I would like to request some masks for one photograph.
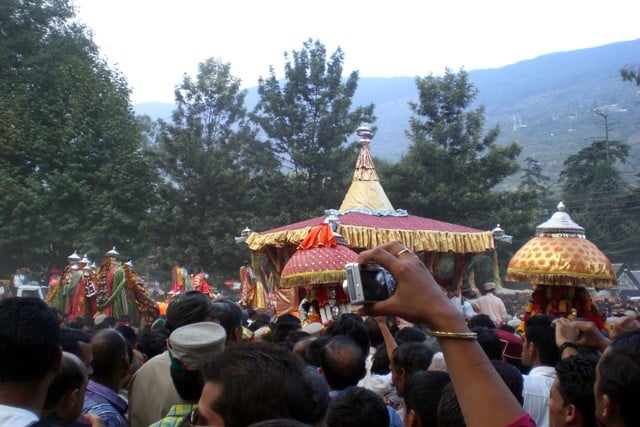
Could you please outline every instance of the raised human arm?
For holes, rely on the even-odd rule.
[[[396,256],[404,247],[398,242],[391,242],[361,253],[358,259],[359,263],[377,263],[388,269],[397,281],[397,292],[387,300],[365,305],[361,309],[362,314],[377,315],[396,315],[416,323],[426,323],[432,330],[453,334],[466,334],[470,332],[464,320],[439,287],[431,274],[419,258],[410,252],[403,252]],[[457,395],[467,427],[504,427],[515,421],[524,414],[522,407],[500,378],[477,341],[447,337],[439,337],[438,341],[443,352],[449,373]],[[491,398],[483,399],[489,389],[491,393]]]

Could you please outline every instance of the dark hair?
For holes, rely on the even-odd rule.
[[[255,332],[258,329],[264,326],[268,326],[270,323],[270,316],[265,313],[256,313],[255,318],[253,322],[248,328],[250,330]]]
[[[360,348],[365,357],[368,355],[370,347],[369,338],[363,321],[361,317],[354,313],[343,313],[327,328],[326,335],[330,336],[345,335],[351,338]]]
[[[146,326],[142,333],[141,340],[141,346],[143,354],[149,359],[165,351],[166,349],[166,340],[168,339],[169,335],[167,330],[163,328],[156,329],[152,329]]]
[[[249,425],[248,427],[313,427],[309,424],[307,424],[294,419],[288,418],[275,418],[277,419],[272,419],[256,422]]]
[[[324,377],[320,374],[316,368],[308,366],[304,369],[303,373],[305,381],[309,384],[311,392],[310,408],[308,410],[309,419],[308,421],[314,425],[321,421],[325,418],[328,408],[330,399],[329,394],[329,387]]]
[[[89,328],[90,330],[92,327],[92,322],[88,319],[84,317],[80,316],[78,316],[69,322],[67,326],[70,328],[79,330],[85,327]]]
[[[555,329],[551,324],[555,317],[544,315],[536,315],[529,318],[525,321],[525,336],[527,340],[535,345],[540,359],[541,363],[547,366],[555,366],[560,360],[560,356],[555,339]]]
[[[52,368],[59,354],[60,330],[57,315],[40,299],[28,297],[8,298],[0,301],[0,382],[10,381],[15,382],[41,381]]]
[[[349,337],[344,335],[337,335],[330,338],[321,354],[321,367],[327,381],[332,390],[341,390],[351,386],[357,385],[358,381],[363,378],[366,373],[365,357],[357,343]]]
[[[414,410],[418,415],[423,426],[437,426],[437,419],[438,403],[443,389],[446,384],[450,383],[450,377],[447,372],[439,371],[418,371],[409,376],[404,386],[404,401],[407,411]]]
[[[385,344],[380,344],[382,345],[377,346],[374,354],[372,358],[372,364],[370,370],[372,374],[385,375],[390,372],[390,362],[387,350]]]
[[[271,341],[274,343],[278,343],[286,340],[286,337],[289,332],[293,330],[297,330],[301,328],[301,323],[299,319],[293,315],[288,313],[286,313],[277,318],[271,336]]]
[[[506,323],[499,326],[498,329],[514,334],[516,333],[516,331],[514,327]]]
[[[580,356],[573,356],[562,360],[555,366],[558,381],[557,389],[566,404],[573,404],[581,415],[582,415],[585,427],[596,427],[595,410],[595,403],[593,391],[593,386],[595,382],[595,363]]]
[[[195,291],[189,291],[170,302],[167,308],[167,312],[165,326],[166,329],[171,332],[179,327],[204,321],[208,315],[209,311],[209,297],[202,292],[193,290]]]
[[[368,317],[364,320],[364,324],[371,347],[376,347],[384,343],[384,339],[382,333],[378,324],[374,317]]]
[[[60,331],[60,345],[63,351],[68,352],[74,354],[79,357],[82,357],[79,342],[90,344],[91,342],[91,336],[88,334],[79,330],[70,328],[62,328]]]
[[[137,336],[135,330],[131,327],[127,325],[120,325],[114,328],[127,340],[127,341],[130,347],[134,348],[136,345],[137,340]]]
[[[427,338],[427,334],[419,328],[415,326],[405,327],[399,329],[394,335],[395,342],[399,345],[408,342],[425,342]]]
[[[105,329],[98,332],[92,339],[92,346],[93,360],[91,365],[93,369],[92,378],[101,379],[109,379],[121,365],[123,356],[129,358],[128,344],[123,336],[119,332],[114,329]]]
[[[612,402],[618,406],[625,426],[640,426],[640,412],[637,407],[637,397],[640,393],[640,329],[635,329],[624,333],[616,337],[600,360],[598,367],[600,380],[597,394],[607,394]]]
[[[479,313],[470,318],[467,323],[467,324],[470,329],[474,327],[485,327],[491,329],[495,329],[496,325],[494,321],[487,314]]]
[[[321,365],[321,355],[324,348],[330,337],[325,335],[321,335],[310,343],[306,348],[303,358],[310,365],[318,367]]]
[[[247,343],[243,342],[229,347],[214,357],[206,366],[203,371],[205,381],[218,384],[222,388],[222,392],[211,408],[221,416],[228,427],[246,426],[259,421],[278,418],[293,418],[304,422],[313,423],[313,388],[306,379],[304,372],[306,365],[300,357],[271,343]]]
[[[521,405],[523,402],[523,384],[524,382],[522,374],[518,368],[511,364],[500,360],[491,360],[494,368],[517,400]]]
[[[388,427],[390,424],[388,410],[382,398],[372,391],[361,387],[354,386],[346,389],[333,398],[329,406],[326,423],[328,427]]]
[[[502,360],[502,351],[503,345],[500,340],[497,334],[491,329],[484,327],[474,327],[469,329],[477,334],[477,338],[478,342],[487,356],[491,360]]]
[[[453,384],[449,383],[443,387],[441,398],[438,404],[437,415],[437,427],[467,427],[464,419]]]
[[[85,374],[82,369],[83,365],[81,361],[76,356],[71,353],[63,353],[60,370],[56,374],[48,389],[43,407],[46,411],[52,409],[66,392],[82,387],[81,386],[85,380]]]
[[[234,336],[234,332],[242,326],[242,311],[239,305],[228,299],[223,298],[223,299],[212,301],[209,308],[209,315],[225,329],[227,335],[227,339]]]
[[[170,368],[170,375],[174,386],[179,396],[184,400],[191,403],[197,403],[201,394],[204,384],[201,370],[196,370],[190,371],[176,367],[172,364]]]
[[[417,371],[423,370],[427,370],[433,357],[433,352],[427,347],[425,343],[415,342],[408,342],[400,345],[394,350],[392,357],[394,367],[399,370],[403,369],[408,376]]]

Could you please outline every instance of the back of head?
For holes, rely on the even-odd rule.
[[[272,343],[248,343],[244,342],[229,347],[223,352],[215,356],[203,370],[204,381],[216,384],[222,389],[220,395],[213,404],[211,409],[221,416],[227,426],[245,426],[257,422],[277,418],[292,418],[305,422],[312,422],[310,408],[314,405],[312,388],[305,378],[304,370],[306,366],[300,357]]]
[[[525,321],[525,336],[527,341],[534,344],[537,350],[538,357],[543,365],[550,366],[555,366],[560,359],[560,355],[555,340],[555,329],[551,324],[554,319],[552,316],[544,315],[536,315],[529,318]]]
[[[338,395],[332,399],[328,410],[326,423],[328,427],[387,427],[390,425],[388,410],[381,397],[372,391],[361,387],[354,386],[344,390]]]
[[[52,368],[58,356],[59,351],[60,331],[57,317],[42,300],[35,298],[8,298],[0,301],[0,382],[22,382],[41,381]]]
[[[420,420],[420,425],[425,426],[437,426],[437,414],[438,404],[444,386],[450,383],[450,378],[448,373],[440,371],[418,371],[411,375],[407,380],[404,387],[404,401],[407,413],[406,416],[412,416],[417,415]]]
[[[384,339],[383,338],[382,333],[375,318],[373,317],[368,317],[364,320],[364,324],[371,347],[376,347],[384,343]]]
[[[240,330],[242,323],[242,311],[239,305],[233,301],[225,298],[210,302],[209,315],[213,320],[221,325],[226,330],[227,339],[232,340],[236,335],[236,331]]]
[[[640,330],[632,330],[619,335],[611,344],[601,358],[597,368],[600,380],[596,392],[596,400],[605,393],[614,404],[618,406],[622,419],[621,425],[630,426],[640,426],[640,412],[637,407],[637,398],[640,394]]]
[[[591,361],[580,356],[573,356],[562,360],[556,366],[558,390],[565,404],[570,404],[574,405],[583,418],[583,426],[588,427],[596,427],[595,411],[596,411],[593,389],[595,378],[595,364]]]
[[[92,364],[93,372],[92,377],[99,382],[113,378],[113,376],[120,373],[123,368],[123,360],[129,360],[129,354],[128,345],[125,339],[119,332],[114,329],[103,329],[96,333],[92,339],[92,347],[93,359]]]
[[[205,321],[209,313],[209,298],[204,293],[197,291],[190,291],[171,301],[167,308],[167,318],[164,327],[171,332],[179,327],[189,324]]]
[[[321,354],[321,365],[322,371],[328,383],[332,390],[341,390],[356,385],[363,378],[366,373],[365,357],[360,348],[350,337],[343,335],[337,335],[330,338],[326,344]]]
[[[495,369],[514,396],[522,405],[523,401],[523,385],[524,381],[521,373],[519,369],[509,363],[498,360],[493,360],[492,363]]]
[[[488,314],[479,313],[470,318],[467,323],[469,328],[480,327],[484,327],[492,329],[497,328],[495,323]]]
[[[248,427],[311,427],[311,425],[302,422],[294,419],[288,418],[278,418],[256,422],[249,425]]]
[[[87,378],[86,370],[82,362],[76,355],[67,352],[63,352],[60,369],[56,374],[52,382],[48,388],[43,408],[45,410],[51,410],[58,402],[63,395],[68,392],[80,388]]]
[[[301,323],[299,319],[293,315],[288,313],[286,313],[280,316],[279,316],[275,323],[272,334],[272,342],[277,343],[285,341],[288,334],[292,331],[301,329]]]
[[[427,334],[419,328],[414,326],[400,328],[394,335],[394,338],[398,345],[408,342],[425,342],[427,338]]]
[[[326,344],[330,338],[326,335],[322,335],[310,342],[306,348],[303,358],[308,364],[317,367],[321,366],[321,355],[323,351]]]
[[[400,345],[395,349],[392,356],[394,368],[397,370],[403,369],[408,376],[418,371],[426,371],[431,363],[433,352],[424,343],[416,342],[409,342]]]
[[[194,403],[198,401],[204,384],[202,378],[202,369],[213,357],[224,350],[226,338],[225,331],[221,325],[213,322],[200,322],[194,324],[186,325],[176,329],[170,336],[167,345],[171,364],[170,373],[173,383],[180,397],[186,401]]]
[[[491,360],[502,360],[502,345],[499,338],[495,332],[491,329],[484,327],[473,327],[470,331],[477,333],[477,338],[478,342],[487,356]]]
[[[369,352],[370,344],[368,334],[361,317],[353,313],[343,313],[327,328],[326,335],[332,337],[338,335],[345,335],[351,338],[360,348],[365,357]]]
[[[91,336],[88,334],[79,330],[70,328],[62,328],[60,331],[60,345],[63,351],[71,353],[79,357],[82,357],[81,351],[79,343],[91,344]]]
[[[444,386],[440,400],[438,404],[437,417],[437,427],[466,427],[466,424],[452,383],[449,383]]]
[[[380,344],[382,345],[377,346],[374,354],[372,359],[371,372],[373,374],[382,375],[387,375],[390,371],[390,362],[389,358],[388,353],[384,344]]]

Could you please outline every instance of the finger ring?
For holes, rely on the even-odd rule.
[[[407,253],[411,253],[411,252],[408,248],[404,248],[402,249],[395,254],[396,257],[398,257],[402,254]]]

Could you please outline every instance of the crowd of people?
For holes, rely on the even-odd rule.
[[[436,426],[521,427],[530,426],[639,426],[640,416],[633,403],[640,388],[640,322],[632,315],[615,325],[608,337],[589,322],[539,315],[528,318],[520,336],[510,327],[508,312],[491,283],[482,286],[483,295],[465,307],[463,293],[446,295],[420,260],[396,241],[359,254],[358,262],[379,264],[388,269],[397,281],[397,292],[386,300],[359,306],[358,312],[342,314],[322,331],[306,332],[297,317],[288,313],[275,318],[243,307],[229,299],[212,300],[198,290],[182,293],[170,302],[165,315],[140,330],[125,317],[76,318],[70,323],[38,298],[8,298],[0,301],[0,426],[227,426],[373,426]]]

